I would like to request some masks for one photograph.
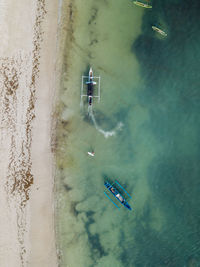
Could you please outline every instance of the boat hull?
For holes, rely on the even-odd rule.
[[[165,37],[168,35],[162,30],[155,26],[152,26],[152,29],[160,34]]]
[[[133,1],[134,4],[141,7],[146,8],[152,9],[151,8],[153,7],[151,5],[142,3],[138,1]]]

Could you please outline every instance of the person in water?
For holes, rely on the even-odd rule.
[[[115,191],[113,187],[111,189],[112,193],[115,193]]]
[[[116,196],[123,204],[124,202],[124,200],[122,196],[118,193]]]
[[[115,195],[121,202],[122,203],[126,202],[125,201],[123,197],[122,197],[119,193]],[[111,188],[111,192],[115,194],[116,193],[114,188],[112,186]]]

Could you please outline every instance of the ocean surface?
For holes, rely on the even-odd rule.
[[[79,267],[185,267],[196,267],[200,266],[200,124],[200,73],[199,69],[200,57],[200,0],[152,0],[152,10],[139,7],[127,0],[75,0],[70,7],[71,22],[66,45],[65,63],[63,69],[62,87],[60,91],[60,103],[58,107],[59,120],[57,130],[56,178],[57,204],[56,212],[58,248],[60,252],[60,266]],[[101,77],[101,99],[100,103],[95,99],[92,110],[88,110],[87,102],[80,103],[81,76],[87,74],[91,65],[95,75]],[[132,212],[122,206],[118,210],[104,194],[104,180],[112,182],[116,180],[131,194],[132,198],[129,202],[132,208]],[[158,26],[168,34],[165,38],[151,29],[152,25]],[[95,156],[91,157],[87,155],[87,151],[95,151]]]

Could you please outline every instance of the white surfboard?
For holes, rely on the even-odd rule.
[[[87,154],[93,157],[94,157],[95,153],[93,152],[87,152]]]

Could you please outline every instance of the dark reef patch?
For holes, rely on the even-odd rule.
[[[88,240],[90,245],[91,251],[91,256],[94,262],[95,262],[100,258],[104,256],[108,255],[108,253],[106,253],[102,245],[101,244],[99,234],[95,233],[96,234],[91,234],[90,229],[89,229],[91,224],[95,223],[95,220],[93,219],[93,215],[96,213],[92,211],[89,211],[85,213],[87,218],[87,221],[85,223],[85,228],[88,236]]]
[[[98,11],[99,10],[95,7],[91,8],[91,16],[88,22],[88,25],[91,25],[93,22],[94,24],[97,17]]]
[[[76,207],[79,202],[77,201],[73,201],[71,202],[70,203],[70,211],[73,215],[73,216],[77,217],[78,216],[80,212],[78,211],[77,211]]]
[[[92,39],[89,45],[91,46],[98,43],[98,40],[97,39],[93,39],[93,41]]]
[[[72,187],[68,186],[70,185],[64,184],[63,187],[64,185],[64,189],[68,192],[72,190]]]

